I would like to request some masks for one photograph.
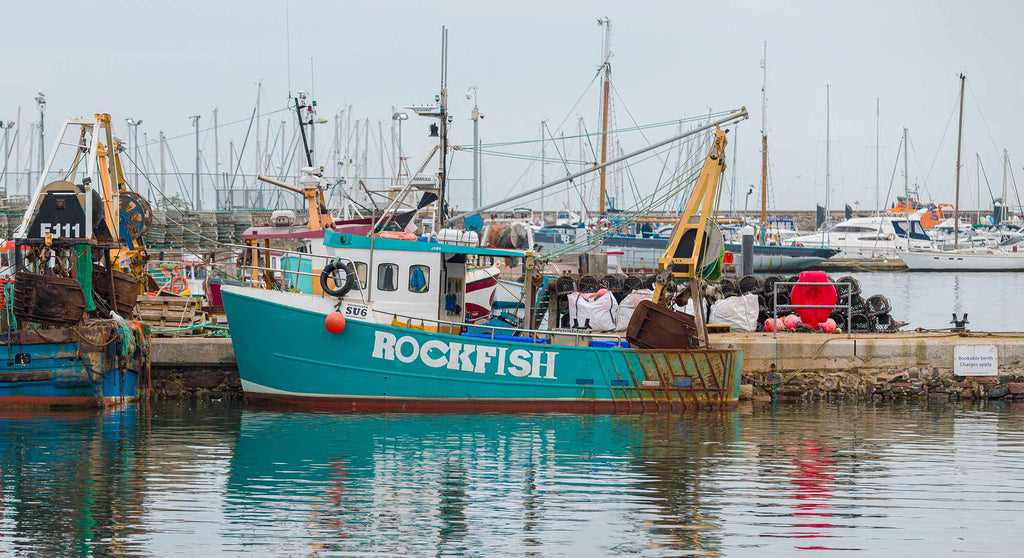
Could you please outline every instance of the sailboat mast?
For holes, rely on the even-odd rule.
[[[908,242],[909,244],[909,241],[911,226],[909,215],[910,209],[909,184],[908,161],[908,145],[907,134],[908,130],[904,126],[903,131],[904,170],[905,194],[905,202],[904,200],[905,211]]]
[[[826,170],[825,179],[825,210],[824,214],[826,227],[829,220],[830,194],[830,84],[826,84],[826,157],[825,166]]]
[[[981,173],[980,154],[976,152],[976,202],[976,216],[975,223],[980,225],[981,213],[981,192],[980,185]]]
[[[598,24],[605,26],[605,35],[603,49],[603,83],[602,106],[602,130],[601,153],[601,164],[603,165],[607,160],[609,103],[610,89],[610,53],[611,23],[610,18],[605,17],[598,20]],[[606,168],[602,167],[600,171],[600,187],[599,212],[603,216],[606,210]]]
[[[1008,202],[1007,189],[1007,179],[1008,157],[1008,151],[1004,148],[1003,155],[1002,185],[1000,212],[998,219],[1000,222],[1003,220],[1004,216],[1008,214],[1006,207]]]
[[[762,125],[761,129],[762,137],[762,170],[761,175],[762,180],[761,189],[761,219],[762,225],[766,227],[768,222],[767,217],[767,161],[768,157],[767,128],[767,106],[766,95],[767,73],[767,44],[765,41],[764,46],[764,52],[761,64],[763,72],[763,81],[761,93],[762,109]]]
[[[876,212],[880,212],[880,160],[880,101],[878,97],[876,97],[876,182],[875,203],[874,207]]]
[[[961,72],[960,78],[959,120],[958,131],[957,158],[956,162],[955,183],[954,225],[954,249],[958,249],[959,225],[960,176],[961,160],[962,138],[964,97],[965,75]]]

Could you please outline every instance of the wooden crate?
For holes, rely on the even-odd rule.
[[[197,311],[196,299],[189,296],[180,296],[163,293],[156,296],[144,296],[137,299],[135,315],[136,319],[149,325],[155,329],[171,329],[188,327],[195,323]]]

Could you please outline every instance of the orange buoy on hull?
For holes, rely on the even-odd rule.
[[[346,328],[346,318],[339,312],[334,312],[326,316],[325,321],[325,327],[330,333],[335,334],[341,333]]]

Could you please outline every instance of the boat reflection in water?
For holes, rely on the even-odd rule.
[[[92,555],[94,545],[101,542],[106,554],[131,553],[128,539],[143,534],[142,523],[144,492],[138,489],[144,485],[145,437],[139,430],[137,406],[125,406],[114,410],[89,410],[54,413],[5,411],[0,414],[0,514],[0,553],[57,556]]]
[[[867,405],[740,406],[739,411],[678,415],[604,416],[557,414],[477,415],[343,415],[274,413],[205,403],[199,407],[147,405],[106,412],[0,415],[0,555],[73,556],[255,555],[260,556],[678,556],[682,555],[781,556],[806,554],[806,550],[864,551],[863,555],[942,555],[971,552],[1004,555],[1014,542],[1024,505],[1012,496],[1024,489],[1024,405],[959,406],[921,403],[875,407]]]
[[[370,549],[384,555],[454,555],[493,556],[533,547],[540,553],[571,553],[581,545],[600,553],[629,554],[657,548],[710,551],[718,547],[714,531],[722,520],[702,506],[698,494],[703,460],[721,454],[739,435],[736,413],[707,415],[699,420],[669,416],[644,417],[549,415],[480,415],[472,416],[406,415],[346,416],[245,413],[231,466],[226,515],[230,521],[248,522],[255,533],[277,532],[261,542],[281,553],[356,553]],[[680,439],[706,441],[684,455],[677,453]],[[265,506],[272,501],[288,509]]]

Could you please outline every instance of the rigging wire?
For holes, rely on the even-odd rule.
[[[249,117],[221,124],[215,127],[211,126],[207,128],[198,130],[200,133],[209,132],[215,128],[219,129],[224,127],[233,125],[248,121]],[[163,141],[167,141],[189,137],[194,137],[195,130],[174,136],[165,136]],[[267,116],[281,112],[293,110],[289,107],[279,109],[265,113],[261,113],[261,116]],[[142,147],[159,143],[159,139],[142,144],[138,147]]]
[[[971,82],[965,79],[968,91],[969,91],[977,109],[989,138],[997,154],[999,153],[999,149],[995,141],[987,122],[981,109],[980,104],[975,96]]]
[[[958,105],[959,94],[958,92],[954,99],[954,103],[939,143],[936,149],[936,152],[927,174],[925,178],[926,182],[930,181],[930,176],[933,171],[946,136],[949,130],[953,117],[956,113]]]

